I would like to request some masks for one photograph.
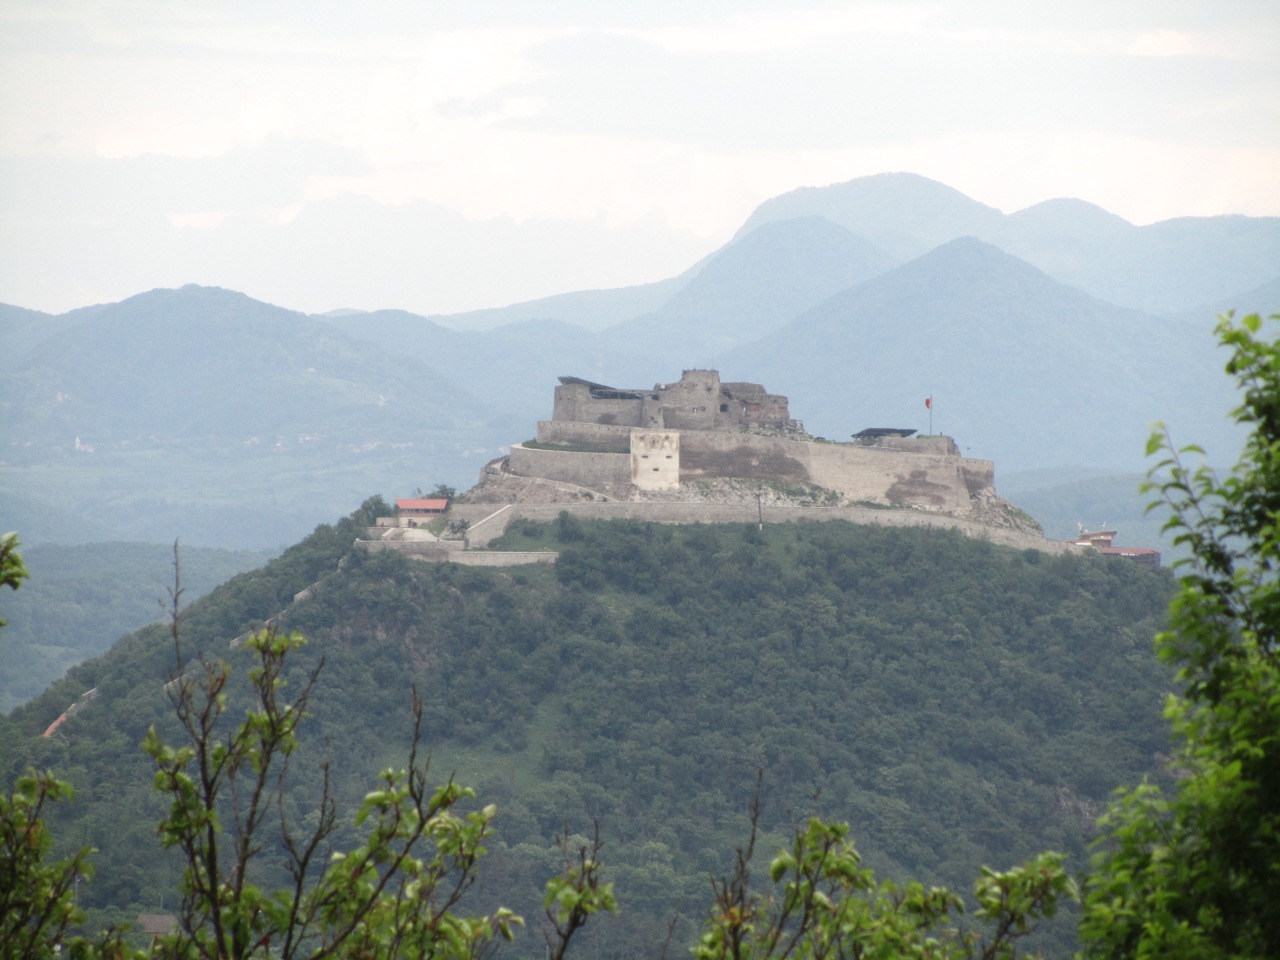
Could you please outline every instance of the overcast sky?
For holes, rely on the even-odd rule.
[[[922,2],[866,3],[766,0],[351,1],[0,0],[0,301],[53,312],[189,282],[217,285],[300,310],[396,307],[426,313],[492,306],[569,290],[627,285],[673,276],[727,240],[760,201],[792,189],[899,169],[924,174],[1008,212],[1054,197],[1079,196],[1140,224],[1183,215],[1280,215],[1280,4],[1274,0]]]

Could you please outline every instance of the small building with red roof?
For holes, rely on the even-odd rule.
[[[1116,556],[1157,567],[1161,565],[1161,555],[1159,551],[1150,548],[1132,547],[1117,547],[1113,545],[1117,532],[1113,530],[1101,530],[1090,532],[1082,531],[1078,537],[1070,542],[1078,546],[1091,548],[1104,555]]]
[[[448,509],[450,501],[446,498],[403,498],[395,500],[396,516],[399,525],[413,527],[436,518],[445,514]]]

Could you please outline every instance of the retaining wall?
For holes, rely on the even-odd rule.
[[[559,553],[542,551],[527,551],[523,552],[513,551],[468,551],[450,554],[447,558],[448,562],[466,565],[490,567],[504,567],[531,564],[555,565]]]
[[[986,489],[994,493],[994,463],[960,457],[948,452],[955,447],[950,438],[929,438],[915,449],[799,441],[764,436],[718,432],[690,431],[681,433],[680,461],[682,482],[719,477],[734,477],[814,484],[836,491],[850,499],[955,512],[969,510],[973,496]]]
[[[571,421],[554,421],[539,421],[537,425],[537,441],[544,443],[558,443],[562,444],[617,447],[619,451],[629,451],[631,426]]]
[[[461,541],[424,541],[376,540],[357,540],[356,545],[372,553],[390,550],[417,558],[428,559],[445,559],[452,554],[461,553],[466,545]]]
[[[575,453],[528,448],[518,444],[512,446],[509,456],[510,471],[516,475],[540,477],[590,487],[609,487],[619,485],[631,485],[631,453]],[[630,428],[624,428],[629,447]]]
[[[975,495],[985,491],[994,494],[994,463],[961,457],[952,438],[940,435],[918,438],[885,438],[874,444],[801,441],[736,431],[684,430],[679,431],[679,482],[728,477],[816,485],[831,489],[850,499],[952,512],[968,510]],[[510,464],[513,473],[608,489],[632,483],[633,477],[622,468],[619,454],[552,451],[513,447]],[[543,421],[538,423],[538,439],[542,442],[631,448],[630,427],[580,422]]]
[[[989,526],[973,521],[911,509],[879,509],[875,508],[765,505],[761,509],[755,504],[713,504],[698,502],[639,502],[612,501],[568,504],[513,504],[482,531],[468,531],[470,548],[482,547],[501,534],[517,519],[552,521],[563,511],[584,519],[628,519],[664,523],[756,523],[762,514],[764,523],[809,522],[843,520],[857,524],[902,527],[925,527],[956,530],[972,538],[1021,549],[1034,549],[1053,554],[1079,553],[1085,549],[1066,542],[1053,540],[1011,529]]]

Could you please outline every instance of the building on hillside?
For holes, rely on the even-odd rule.
[[[1116,556],[1157,567],[1161,565],[1161,555],[1159,551],[1150,548],[1130,547],[1115,547],[1114,542],[1117,532],[1113,530],[1103,530],[1088,532],[1082,530],[1077,538],[1069,542],[1077,546],[1087,547],[1109,556]]]
[[[694,483],[739,480],[762,482],[784,491],[810,491],[820,497],[962,514],[989,510],[998,501],[994,489],[994,463],[962,457],[952,437],[916,435],[912,428],[871,428],[853,441],[835,442],[811,438],[790,414],[788,397],[769,393],[760,383],[724,382],[716,370],[685,370],[679,382],[645,390],[617,388],[573,377],[562,377],[554,392],[553,420],[538,421],[535,443],[513,445],[497,473],[579,487],[577,494],[640,500],[653,493],[665,497]]]
[[[450,501],[446,498],[402,498],[395,501],[397,526],[415,527],[445,514],[448,509]]]
[[[560,384],[555,390],[553,421],[602,424],[660,430],[703,430],[734,431],[747,428],[803,434],[803,424],[790,418],[787,397],[768,393],[761,384],[741,382],[722,382],[716,370],[684,370],[680,381],[672,384],[657,384],[651,389],[616,388],[573,377],[559,377]]]

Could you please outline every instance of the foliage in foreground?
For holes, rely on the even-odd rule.
[[[19,541],[16,533],[7,533],[0,537],[0,586],[7,586],[16,591],[22,582],[28,575],[25,565],[18,551]],[[0,626],[5,626],[5,621],[0,618]]]
[[[71,896],[77,877],[90,875],[88,849],[61,863],[43,864],[50,842],[40,814],[45,803],[67,795],[69,788],[49,774],[22,778],[12,796],[0,799],[0,957],[7,959],[51,957],[66,944],[76,957],[139,957],[232,960],[243,958],[471,958],[485,955],[495,935],[508,939],[522,919],[502,908],[487,916],[463,913],[463,897],[474,882],[495,811],[492,806],[464,812],[459,805],[474,793],[451,779],[438,789],[429,789],[426,765],[417,763],[416,738],[406,771],[386,770],[361,805],[354,824],[365,832],[361,845],[339,852],[330,843],[340,824],[327,778],[316,812],[301,825],[291,823],[282,797],[286,775],[315,675],[291,701],[283,698],[285,658],[305,642],[300,636],[265,630],[245,642],[257,661],[248,676],[256,703],[242,723],[227,731],[229,667],[211,659],[194,664],[171,683],[171,698],[188,742],[177,747],[166,745],[153,728],[143,747],[156,763],[155,787],[171,801],[159,830],[162,845],[178,849],[185,864],[176,925],[141,952],[129,948],[114,930],[95,941],[67,936],[69,928],[83,919]],[[559,956],[593,912],[614,907],[611,887],[600,882],[594,847],[548,884],[549,951]],[[283,852],[291,882],[272,891],[254,882],[258,859],[277,845]],[[415,721],[421,723],[421,706],[414,702]]]
[[[529,918],[541,917],[544,881],[558,870],[566,820],[586,845],[598,819],[623,911],[588,925],[573,952],[601,960],[646,956],[668,938],[672,946],[697,942],[707,910],[708,877],[723,873],[746,832],[756,770],[764,770],[757,878],[806,816],[853,824],[864,866],[900,883],[912,879],[966,894],[984,864],[1004,871],[1046,849],[1063,850],[1076,868],[1086,861],[1094,814],[1117,783],[1136,782],[1168,740],[1158,710],[1170,677],[1148,653],[1174,584],[1164,573],[1105,558],[1023,553],[944,532],[833,524],[660,526],[634,523],[551,524],[531,532],[562,553],[558,567],[486,570],[352,550],[358,522],[318,532],[257,573],[238,578],[183,610],[183,646],[237,663],[248,655],[226,645],[266,619],[311,641],[290,656],[290,690],[299,689],[324,656],[285,800],[299,818],[314,810],[326,759],[343,824],[334,846],[347,851],[362,842],[351,819],[381,769],[402,766],[411,744],[405,709],[417,684],[435,771],[453,772],[499,812],[487,859],[467,902],[481,915],[505,906]],[[137,748],[151,725],[172,745],[184,740],[162,685],[173,673],[173,641],[159,624],[132,636],[14,715],[0,732],[0,761],[10,782],[29,767],[53,770],[76,786],[75,803],[54,805],[50,822],[60,857],[79,845],[99,847],[97,877],[78,891],[93,928],[173,910],[179,859],[153,840],[166,803],[150,786],[155,767]],[[1074,949],[1074,909],[1064,909],[1022,947],[1061,957]],[[92,686],[100,696],[46,739],[38,735],[71,702]],[[258,884],[274,890],[289,881],[279,850],[267,850]],[[542,957],[539,931],[518,929],[509,956]],[[229,716],[243,717],[249,701],[243,669],[235,666]]]
[[[769,865],[770,893],[752,891],[750,867],[756,836],[754,828],[747,848],[739,850],[733,874],[713,884],[714,898],[711,916],[693,952],[694,960],[785,960],[789,958],[882,958],[913,957],[929,960],[993,960],[1018,956],[1017,941],[1035,929],[1039,919],[1053,916],[1061,898],[1076,899],[1076,886],[1064,869],[1062,854],[1043,853],[1024,865],[1002,873],[985,868],[974,886],[980,930],[960,923],[964,900],[947,889],[910,882],[903,885],[878,879],[863,866],[845,825],[813,818],[795,834],[790,848],[781,850]]]
[[[1165,432],[1153,437],[1148,453],[1164,453],[1148,483],[1172,512],[1166,526],[1192,553],[1171,608],[1171,627],[1156,638],[1160,658],[1178,665],[1183,694],[1169,697],[1165,712],[1180,747],[1173,766],[1181,775],[1171,796],[1146,783],[1119,797],[1102,822],[1107,836],[1092,868],[1082,926],[1089,956],[1113,958],[1229,958],[1280,957],[1280,645],[1280,343],[1261,338],[1262,318],[1252,314],[1237,324],[1225,317],[1217,328],[1221,341],[1233,350],[1227,369],[1243,388],[1243,401],[1232,416],[1251,431],[1239,462],[1227,478],[1185,462],[1198,448],[1176,449]]]
[[[364,843],[344,853],[331,849],[339,818],[327,784],[316,813],[301,829],[290,823],[283,800],[284,779],[316,673],[293,700],[283,699],[285,657],[305,642],[300,636],[265,630],[247,639],[256,663],[248,675],[256,703],[241,724],[226,732],[228,665],[202,660],[171,682],[171,698],[188,743],[170,747],[152,729],[143,746],[156,764],[155,786],[171,803],[159,830],[162,845],[178,849],[185,864],[177,924],[141,951],[129,947],[115,929],[93,941],[67,932],[84,918],[72,900],[76,878],[92,876],[87,848],[65,862],[43,863],[51,842],[41,816],[44,804],[70,791],[50,774],[22,778],[11,796],[0,799],[0,958],[52,958],[66,945],[76,958],[134,957],[230,960],[253,958],[472,958],[486,955],[495,935],[508,939],[523,919],[502,908],[490,915],[467,915],[462,900],[475,881],[495,807],[462,812],[460,803],[474,794],[451,780],[435,791],[427,787],[427,770],[411,751],[407,771],[386,771],[361,806],[354,823],[365,830]],[[713,917],[693,954],[701,960],[898,955],[945,958],[1013,957],[1015,941],[1075,891],[1058,855],[1048,854],[1005,874],[986,871],[977,884],[978,917],[991,927],[985,940],[956,924],[963,900],[944,889],[876,882],[847,838],[848,827],[812,819],[770,866],[777,894],[754,892],[749,883],[750,850],[739,853],[735,874],[717,885]],[[611,885],[600,881],[599,836],[546,885],[547,957],[559,960],[593,913],[616,908]],[[291,883],[270,891],[253,882],[257,859],[277,843],[283,850]],[[421,705],[414,701],[415,725],[421,724]]]

